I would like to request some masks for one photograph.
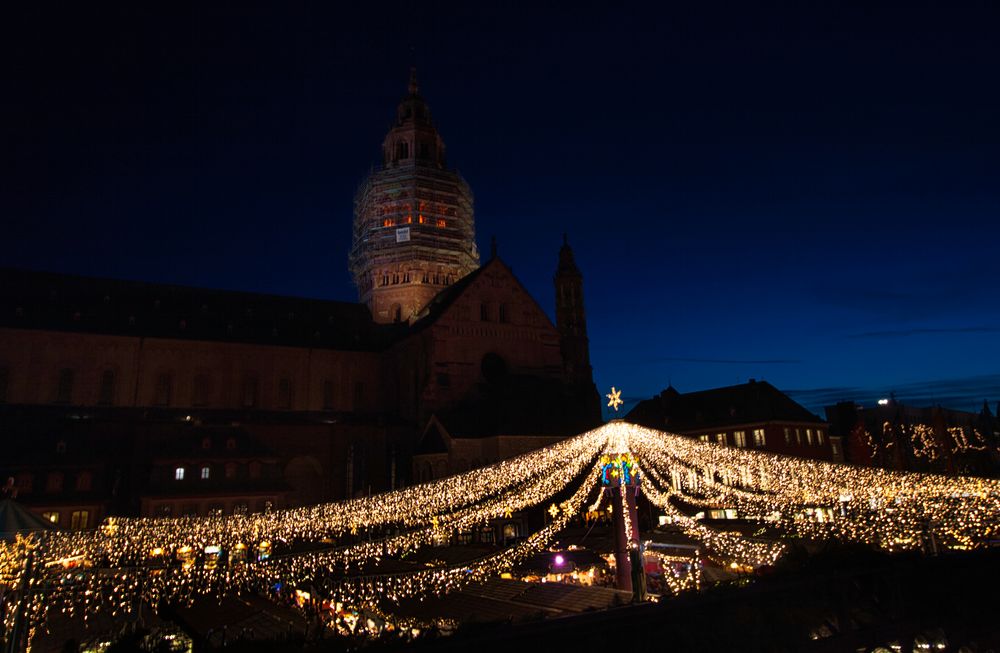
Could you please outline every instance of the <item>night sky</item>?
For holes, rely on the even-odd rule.
[[[814,410],[843,398],[868,404],[892,391],[905,402],[972,410],[1000,399],[1000,274],[1000,10],[995,2],[885,5],[801,2],[786,6],[704,3],[645,6],[382,3],[287,2],[280,8],[249,4],[167,3],[160,14],[137,2],[113,11],[92,3],[36,4],[3,20],[0,208],[4,217],[0,265],[82,274],[355,301],[347,266],[354,190],[374,163],[413,63],[450,155],[475,192],[478,242],[484,254],[495,234],[501,255],[550,315],[554,315],[552,277],[564,231],[583,270],[595,380],[602,391],[614,383],[635,401],[672,384],[683,392],[765,378]]]

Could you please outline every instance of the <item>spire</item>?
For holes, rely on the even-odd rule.
[[[409,85],[408,86],[409,95],[413,96],[418,95],[418,86],[415,66],[411,66],[410,71]]]
[[[575,263],[573,252],[568,242],[568,235],[564,232],[564,241],[559,253],[559,261],[557,269],[557,276],[582,276]]]

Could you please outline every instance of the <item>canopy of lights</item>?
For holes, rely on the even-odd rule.
[[[87,619],[96,612],[127,613],[139,599],[153,604],[245,592],[267,592],[278,586],[308,587],[312,593],[348,605],[383,605],[410,597],[442,594],[508,571],[521,561],[545,549],[578,514],[600,505],[602,488],[610,484],[610,475],[625,475],[615,483],[639,484],[641,494],[687,535],[722,562],[746,568],[772,564],[783,554],[785,538],[832,539],[859,542],[890,551],[920,548],[931,538],[942,548],[966,549],[984,546],[1000,526],[1000,480],[899,472],[798,459],[704,442],[616,421],[549,447],[473,471],[371,497],[253,515],[198,518],[110,518],[95,532],[47,533],[0,544],[0,586],[19,593],[21,611],[38,628],[54,610]],[[547,506],[547,524],[526,538],[470,562],[391,572],[379,570],[380,562],[398,558],[457,532],[469,530],[536,506]],[[712,527],[696,517],[699,510],[735,509],[741,519],[759,523],[767,537],[753,537]],[[8,610],[6,619],[13,619],[19,610]]]

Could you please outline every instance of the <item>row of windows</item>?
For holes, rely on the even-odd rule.
[[[65,487],[66,475],[62,472],[50,472],[45,475],[45,493],[56,494],[62,492]],[[35,475],[30,472],[23,472],[16,475],[15,480],[19,493],[28,493],[33,492],[35,483]],[[74,481],[74,488],[76,492],[88,492],[92,489],[93,475],[91,471],[82,471],[76,474]]]
[[[785,444],[789,445],[793,443],[793,434],[795,444],[801,446],[803,442],[803,431],[805,432],[805,444],[821,446],[824,444],[824,434],[822,429],[807,429],[784,427]],[[753,447],[766,447],[766,440],[765,429],[752,429]],[[747,447],[746,431],[733,431],[732,445],[742,449]],[[720,445],[730,446],[729,433],[716,433],[714,441]],[[703,442],[709,442],[713,440],[709,434],[701,434],[698,439]]]
[[[480,317],[481,321],[493,321],[493,314],[491,305],[483,302],[480,307]],[[503,323],[508,322],[508,310],[506,304],[502,303],[498,305],[497,310],[496,321]]]
[[[418,224],[433,224],[440,228],[444,228],[448,225],[446,219],[442,218],[434,218],[425,216],[422,214],[418,214],[417,221]],[[413,223],[413,218],[412,214],[408,214],[405,218],[401,218],[397,221],[395,218],[383,218],[382,223],[383,227],[393,227],[404,224],[409,225]]]
[[[416,277],[409,272],[395,273],[384,272],[381,277],[379,286],[383,287],[385,286],[411,283],[412,279]],[[442,285],[447,286],[452,284],[454,275],[442,273],[431,273],[424,271],[420,276],[422,284]]]
[[[87,529],[90,524],[90,514],[88,510],[75,510],[70,513],[70,519],[69,528],[72,530],[80,530]],[[61,514],[59,511],[46,511],[42,513],[42,518],[58,526],[60,524]]]
[[[68,405],[73,403],[77,372],[71,368],[62,368],[58,374],[53,403]],[[153,396],[153,405],[162,406],[174,406],[174,375],[168,371],[158,374],[155,382]],[[209,407],[213,379],[207,374],[196,374],[192,384],[191,405],[195,407]],[[111,370],[101,372],[97,404],[107,406],[114,405],[117,378],[115,372]],[[241,385],[240,404],[243,408],[253,408],[259,406],[259,383],[257,377],[248,375],[244,377]],[[293,408],[294,384],[290,378],[281,378],[278,383],[275,407],[279,409],[289,409]],[[324,380],[322,388],[323,409],[330,410],[334,409],[335,389],[332,380]],[[9,373],[8,368],[0,368],[0,403],[7,402]],[[363,385],[359,383],[355,385],[355,401],[360,402],[363,392]]]
[[[212,477],[212,466],[208,465],[202,465],[193,467],[192,472],[197,472],[199,480],[210,480]],[[223,468],[225,479],[230,480],[237,478],[239,467],[238,463],[230,462],[225,464]],[[261,477],[262,466],[260,462],[254,461],[247,466],[250,479],[257,479]],[[177,466],[174,470],[174,481],[183,481],[189,476],[187,466]]]
[[[765,429],[753,429],[752,433],[753,441],[753,446],[759,448],[766,446],[766,438]],[[747,448],[747,442],[746,431],[740,430],[732,432],[733,437],[732,444],[739,448]],[[724,446],[730,446],[728,434],[724,432],[715,434],[715,442]],[[712,438],[707,434],[699,435],[699,440],[703,442],[710,442]]]
[[[823,429],[814,429],[808,428],[804,429],[805,437],[805,444],[810,446],[814,445],[821,446],[825,443]],[[785,443],[789,445],[793,443],[793,432],[794,434],[794,443],[801,447],[803,443],[803,429],[799,428],[794,428],[784,427],[784,434]]]

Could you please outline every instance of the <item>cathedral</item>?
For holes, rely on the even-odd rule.
[[[590,367],[582,275],[565,238],[555,263],[555,325],[493,248],[484,262],[476,246],[473,195],[467,182],[447,164],[445,146],[413,74],[382,147],[382,162],[356,191],[348,266],[358,290],[358,304],[8,269],[0,271],[0,422],[6,451],[0,466],[6,492],[64,528],[91,528],[107,515],[185,515],[232,514],[319,502],[385,490],[482,465],[588,429],[600,422],[600,406]]]

